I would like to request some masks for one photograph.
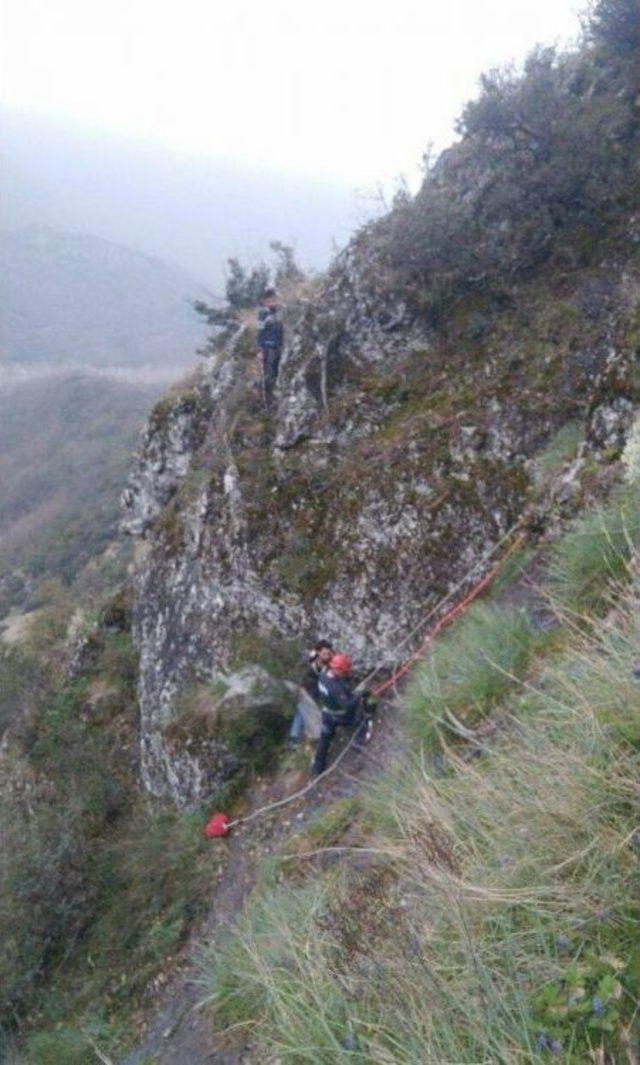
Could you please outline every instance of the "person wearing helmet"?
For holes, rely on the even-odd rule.
[[[352,676],[352,661],[348,655],[338,652],[331,657],[328,667],[318,678],[318,692],[322,705],[322,727],[313,762],[312,771],[314,775],[320,775],[326,768],[328,753],[333,738],[338,727],[349,727],[358,731],[358,739],[364,740],[367,727],[367,720],[363,713],[363,695],[355,692]]]

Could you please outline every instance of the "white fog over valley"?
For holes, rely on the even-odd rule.
[[[422,155],[430,144],[441,150],[453,139],[455,119],[466,99],[473,95],[482,70],[521,58],[537,42],[567,41],[579,28],[575,0],[514,0],[507,16],[501,0],[461,0],[441,6],[408,0],[372,6],[360,0],[316,6],[280,0],[267,5],[245,0],[229,5],[190,0],[176,8],[143,0],[107,4],[69,0],[46,6],[35,0],[3,0],[2,103],[4,228],[36,224],[98,236],[178,264],[208,289],[219,290],[227,256],[255,260],[264,255],[271,238],[294,242],[303,265],[320,269],[358,223],[379,209],[378,190],[390,197],[400,176],[416,188]]]

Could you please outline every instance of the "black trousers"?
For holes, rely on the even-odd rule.
[[[264,347],[262,350],[263,364],[264,386],[265,398],[267,402],[271,402],[278,376],[280,359],[281,360],[282,348]]]
[[[314,775],[318,775],[326,769],[329,749],[333,738],[338,728],[343,727],[357,732],[355,743],[360,740],[364,741],[367,728],[367,721],[360,709],[340,717],[334,716],[329,710],[323,710],[322,717],[322,726],[315,752],[312,769]]]

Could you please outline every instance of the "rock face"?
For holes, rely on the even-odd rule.
[[[143,776],[149,790],[184,805],[199,801],[225,778],[224,758],[216,773],[206,772],[212,753],[176,748],[175,725],[183,693],[195,683],[207,685],[254,661],[277,671],[283,644],[324,636],[350,651],[362,667],[394,663],[396,643],[410,632],[425,612],[488,552],[520,516],[532,492],[531,460],[566,421],[588,418],[595,446],[606,447],[614,434],[618,445],[637,401],[637,386],[627,369],[632,363],[628,274],[608,317],[595,323],[567,310],[572,294],[522,288],[517,312],[500,312],[476,339],[476,308],[462,308],[444,337],[430,336],[416,311],[390,289],[376,256],[375,233],[365,230],[337,260],[317,298],[287,308],[287,341],[274,409],[264,410],[255,360],[243,331],[211,358],[189,386],[160,402],[145,431],[138,461],[124,496],[124,529],[145,541],[135,572],[134,632],[139,649]]]

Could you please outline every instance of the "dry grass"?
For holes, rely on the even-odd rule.
[[[370,828],[357,866],[347,858],[323,875],[310,855],[302,885],[263,883],[225,947],[204,954],[203,977],[217,1027],[249,1027],[258,1053],[273,1053],[283,1062],[329,1063],[341,1060],[412,1065],[418,1062],[528,1062],[555,1057],[576,1065],[590,1060],[633,1061],[640,964],[638,943],[640,816],[640,685],[630,675],[640,644],[640,587],[632,585],[621,592],[615,609],[597,626],[586,617],[531,672],[511,673],[509,685],[500,689],[500,729],[472,747],[451,739],[434,761],[427,747],[404,760],[367,799]],[[490,632],[483,661],[491,663],[495,643]],[[455,633],[450,633],[447,661],[455,664]],[[448,678],[450,699],[456,698],[454,669]],[[468,653],[468,633],[461,633],[460,653]],[[381,875],[372,889],[371,867]],[[475,635],[482,651],[482,628]]]

